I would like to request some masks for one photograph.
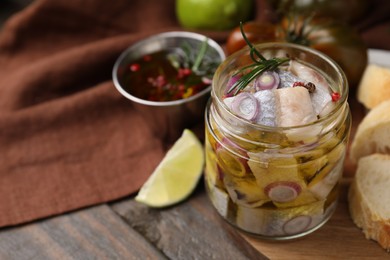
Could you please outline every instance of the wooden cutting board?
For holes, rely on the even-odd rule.
[[[343,181],[341,197],[341,200],[335,213],[327,223],[318,230],[309,235],[299,239],[288,241],[276,241],[276,242],[261,240],[245,235],[242,236],[254,247],[264,255],[271,259],[362,259],[390,259],[390,255],[375,242],[371,240],[367,240],[361,230],[355,226],[349,215],[347,197],[347,189],[349,185],[349,181]]]

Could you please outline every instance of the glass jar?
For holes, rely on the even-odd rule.
[[[221,216],[234,226],[242,230],[261,237],[277,240],[296,238],[312,232],[320,227],[329,219],[336,209],[347,144],[351,125],[351,116],[347,101],[348,93],[348,85],[344,73],[336,63],[320,52],[303,46],[285,43],[267,43],[256,45],[256,49],[266,57],[288,57],[308,66],[324,76],[332,90],[340,94],[340,98],[329,112],[311,123],[292,127],[276,127],[257,124],[243,119],[232,113],[223,100],[227,83],[233,72],[252,62],[248,49],[244,49],[230,56],[221,64],[213,78],[212,95],[206,110],[205,121],[206,134],[205,145],[206,158],[205,177],[206,190],[213,205]]]

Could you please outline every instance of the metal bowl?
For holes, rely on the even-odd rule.
[[[132,101],[135,107],[145,118],[155,135],[157,135],[169,141],[174,141],[180,136],[184,128],[189,128],[194,126],[204,119],[204,111],[210,95],[211,86],[196,94],[188,98],[172,101],[163,102],[146,100],[138,98],[127,91],[123,88],[124,78],[127,72],[121,68],[127,67],[135,60],[145,55],[153,53],[162,50],[180,47],[185,42],[195,49],[199,49],[201,45],[207,38],[206,36],[191,32],[175,31],[158,34],[145,39],[138,42],[126,49],[119,57],[115,63],[113,70],[113,82],[118,91],[125,97]],[[223,50],[213,39],[207,39],[208,47],[206,55],[210,57],[217,62],[221,62],[226,58]]]

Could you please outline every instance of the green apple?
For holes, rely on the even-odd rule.
[[[184,28],[192,29],[215,30],[226,30],[231,29],[239,25],[240,22],[244,22],[250,19],[252,14],[254,4],[253,0],[176,0],[176,15],[179,22]]]

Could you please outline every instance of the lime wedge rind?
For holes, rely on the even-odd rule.
[[[149,178],[143,185],[134,200],[152,207],[158,207],[156,208],[171,206],[187,199],[192,193],[196,187],[203,172],[204,162],[204,151],[202,145],[196,136],[190,130],[185,129],[182,135],[171,148]]]

